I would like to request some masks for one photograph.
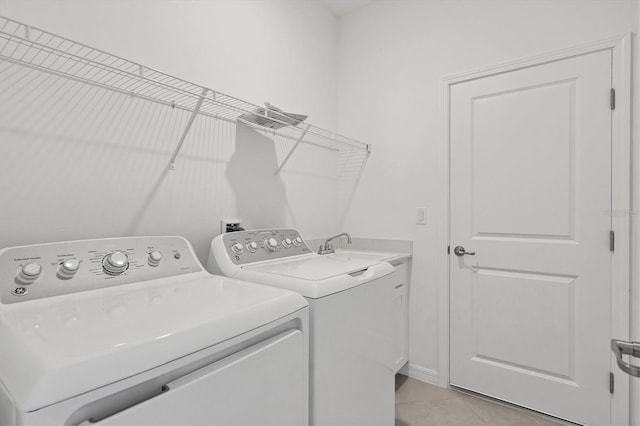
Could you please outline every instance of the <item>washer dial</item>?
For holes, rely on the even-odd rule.
[[[42,271],[42,267],[37,263],[33,262],[22,266],[19,271],[17,276],[17,280],[22,283],[26,285],[26,284],[30,284],[37,280],[40,276]]]
[[[127,269],[129,265],[129,261],[128,257],[126,253],[121,251],[114,251],[103,258],[102,265],[105,272],[111,275],[119,275],[123,273]]]
[[[276,250],[278,245],[277,240],[274,238],[269,238],[264,240],[263,245],[267,250],[272,252]]]
[[[161,262],[163,257],[161,252],[157,250],[154,250],[149,253],[147,261],[149,265],[153,267],[157,267],[160,263]]]
[[[243,252],[243,246],[241,243],[237,242],[231,246],[232,251],[237,254],[239,254]]]
[[[284,248],[288,248],[291,247],[292,243],[292,240],[290,238],[286,238],[282,240],[282,245]]]
[[[71,278],[78,272],[80,264],[79,260],[74,258],[70,258],[63,261],[60,265],[58,271],[58,275],[64,278]]]
[[[294,246],[295,245],[297,247],[301,246],[302,242],[303,242],[302,240],[299,236],[297,237],[295,237],[292,241]]]
[[[249,252],[254,253],[256,252],[258,248],[258,244],[255,242],[253,241],[246,244],[246,248]]]

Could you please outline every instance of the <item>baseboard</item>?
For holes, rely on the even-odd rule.
[[[408,376],[414,379],[434,385],[439,386],[438,379],[438,372],[434,370],[430,369],[424,367],[409,363],[408,366]],[[404,371],[407,370],[405,365]]]

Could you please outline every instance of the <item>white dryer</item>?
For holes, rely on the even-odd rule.
[[[0,425],[299,425],[308,423],[308,307],[306,301],[296,293],[208,274],[198,261],[189,243],[181,237],[135,237],[79,241],[8,248],[0,251]]]
[[[393,326],[394,322],[393,311],[394,283],[389,275],[395,270],[390,264],[371,260],[350,259],[333,255],[318,255],[307,246],[297,231],[290,229],[271,229],[220,234],[213,239],[207,268],[213,273],[295,291],[304,296],[310,304],[311,332],[310,382],[311,386],[310,423],[314,425],[393,425],[395,416],[394,407],[395,398],[393,356],[394,341]]]

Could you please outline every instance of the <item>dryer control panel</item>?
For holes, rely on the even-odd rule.
[[[8,248],[0,251],[0,303],[6,304],[133,283],[203,271],[189,243],[183,237],[128,237],[53,243]]]
[[[307,245],[296,230],[292,229],[269,229],[267,230],[254,230],[234,232],[222,234],[223,243],[228,256],[234,264],[239,265],[312,253],[312,251]]]

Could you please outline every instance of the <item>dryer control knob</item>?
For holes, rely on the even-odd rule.
[[[161,252],[157,250],[154,250],[149,253],[147,261],[150,266],[155,267],[159,265],[162,260],[163,257]]]
[[[282,245],[284,248],[288,248],[291,247],[292,243],[292,240],[288,238],[284,238],[286,239],[282,240]]]
[[[239,254],[243,252],[243,246],[241,243],[237,242],[232,245],[231,248],[233,252]]]
[[[128,268],[129,264],[129,260],[126,252],[116,251],[111,253],[104,257],[102,262],[103,268],[105,272],[111,275],[118,275],[124,272]]]
[[[272,252],[276,250],[278,245],[277,240],[274,238],[267,238],[269,239],[265,239],[263,243],[264,247],[269,251],[273,251]]]
[[[71,259],[67,259],[62,263],[61,263],[59,268],[58,273],[61,277],[66,278],[71,278],[78,272],[80,264],[79,260],[74,258],[69,258]]]
[[[22,266],[19,271],[17,277],[18,281],[24,284],[30,284],[37,280],[41,274],[43,268],[37,263],[33,262]]]
[[[293,242],[294,245],[298,247],[301,246],[302,242],[302,239],[299,237],[295,237],[292,242]]]
[[[253,253],[257,251],[258,247],[258,245],[257,243],[252,241],[246,244],[246,247],[248,251]]]

